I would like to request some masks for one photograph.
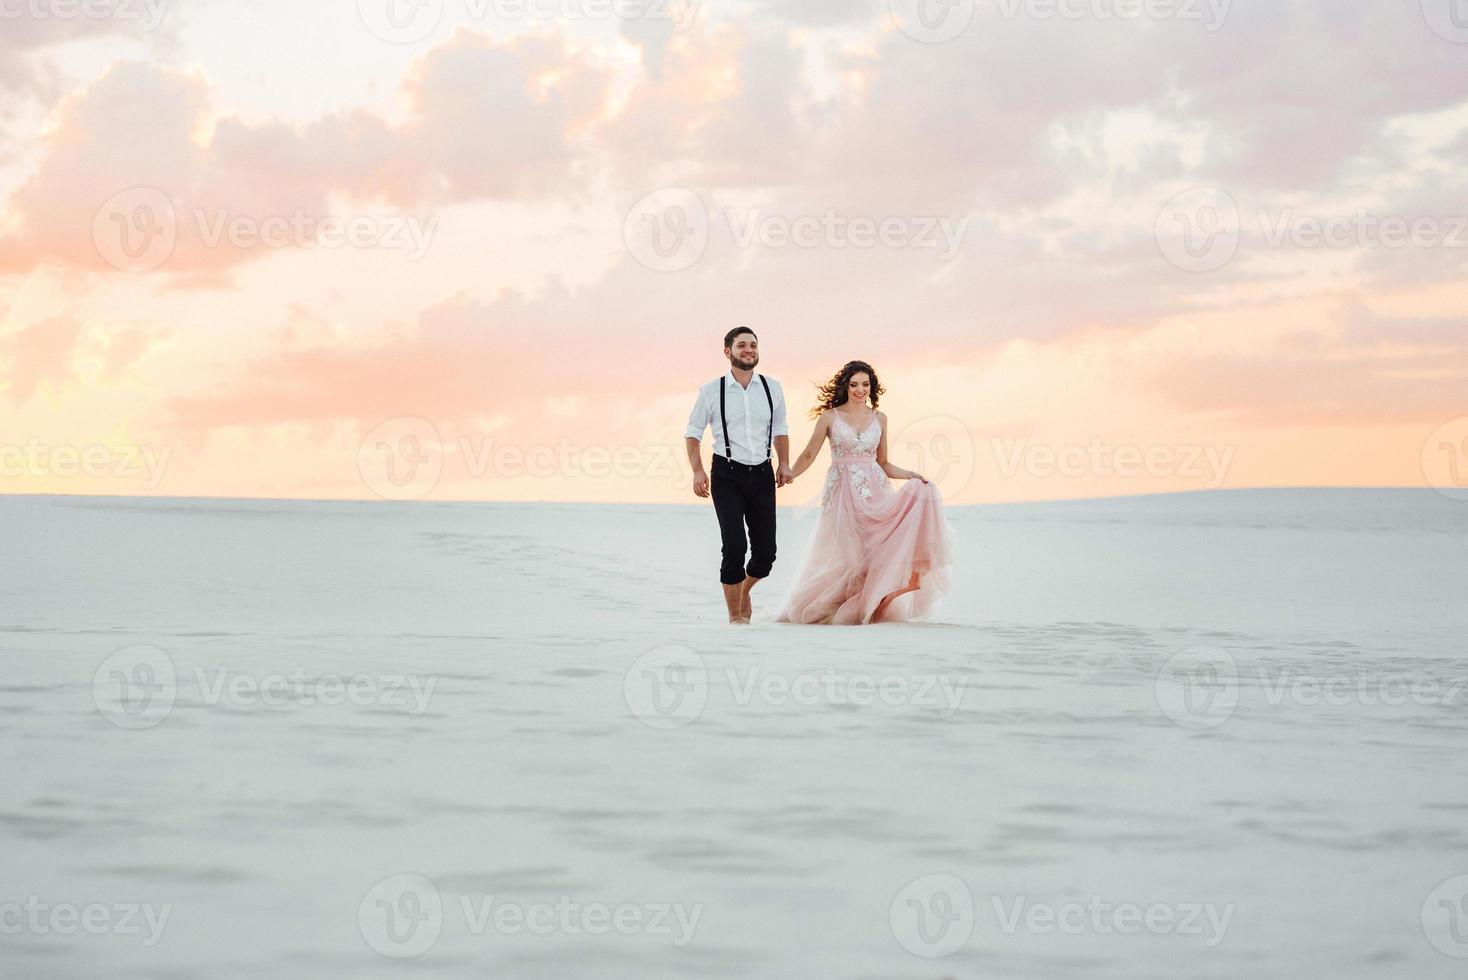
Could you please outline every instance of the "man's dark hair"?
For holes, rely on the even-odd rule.
[[[748,333],[758,339],[754,331],[746,326],[740,326],[727,333],[724,339],[724,348],[731,348],[734,342],[740,334]]]

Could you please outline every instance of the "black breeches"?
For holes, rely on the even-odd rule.
[[[754,578],[764,578],[769,575],[776,556],[776,493],[774,469],[769,462],[753,467],[731,462],[724,457],[716,456],[712,460],[711,494],[720,526],[722,541],[721,583],[731,585],[743,582],[746,574]],[[745,559],[747,547],[750,559],[746,570]]]

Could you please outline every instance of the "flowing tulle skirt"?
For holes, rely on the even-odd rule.
[[[846,625],[910,620],[924,617],[949,588],[955,534],[944,515],[941,495],[936,485],[918,480],[904,480],[896,490],[871,456],[856,461],[836,462],[828,476],[821,514],[795,582],[777,618],[778,622]]]

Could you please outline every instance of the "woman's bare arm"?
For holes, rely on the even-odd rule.
[[[808,445],[796,460],[792,470],[792,480],[802,475],[818,458],[821,448],[831,424],[829,410],[819,417]]]

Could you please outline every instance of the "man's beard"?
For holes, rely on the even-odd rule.
[[[740,369],[750,370],[757,366],[759,362],[759,356],[756,354],[751,356],[752,359],[746,362],[745,357],[741,355],[731,355],[730,359],[733,366]]]

